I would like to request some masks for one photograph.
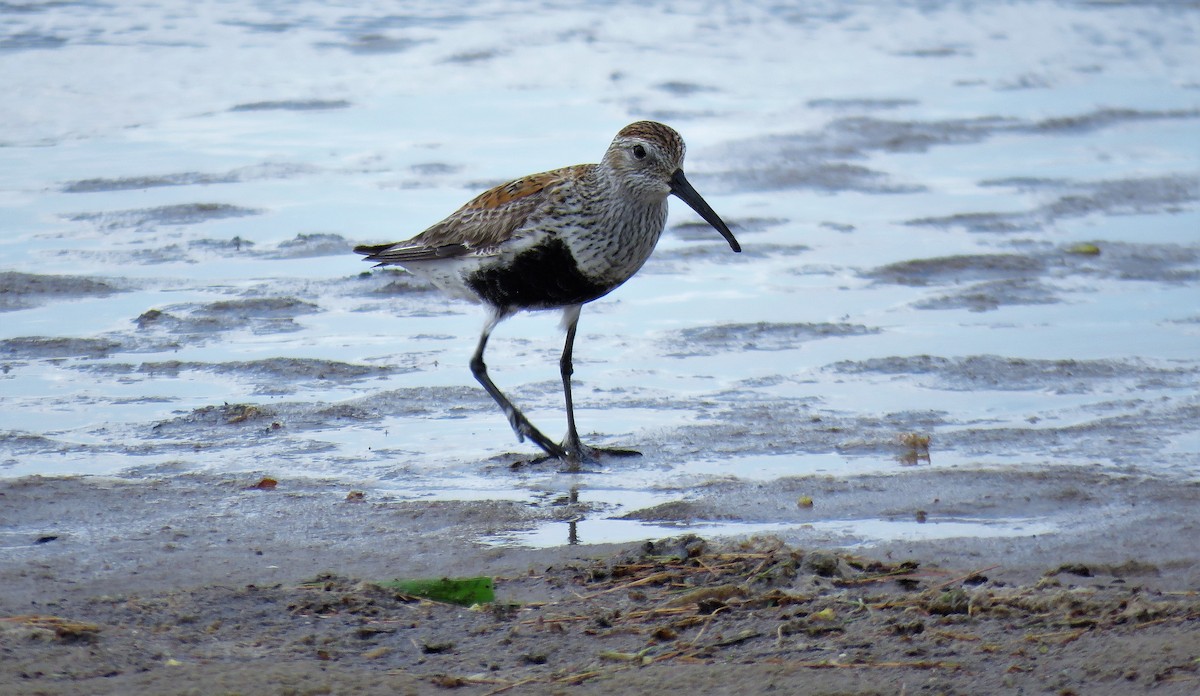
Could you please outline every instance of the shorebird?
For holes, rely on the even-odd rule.
[[[449,216],[407,241],[357,247],[353,250],[379,265],[399,265],[451,296],[483,305],[490,311],[470,364],[472,373],[505,414],[519,441],[529,438],[547,454],[576,467],[583,461],[594,462],[599,454],[638,454],[632,451],[595,449],[580,442],[574,417],[571,385],[573,346],[582,305],[605,296],[633,276],[649,258],[666,225],[669,194],[679,197],[725,238],[734,252],[742,250],[730,229],[686,180],[682,167],[686,146],[676,130],[655,121],[638,121],[620,130],[598,164],[583,164],[525,176],[492,188],[471,200]],[[538,430],[489,378],[483,355],[490,336],[498,323],[519,311],[561,309],[566,337],[560,362],[568,429],[564,440],[558,444]]]

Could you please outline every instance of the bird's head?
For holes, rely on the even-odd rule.
[[[725,238],[735,252],[740,252],[740,246],[728,227],[687,181],[682,168],[686,148],[683,139],[674,129],[655,121],[638,121],[623,128],[616,136],[605,154],[601,166],[624,188],[628,195],[651,201],[660,201],[673,193],[686,203]]]

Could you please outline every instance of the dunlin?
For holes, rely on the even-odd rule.
[[[636,453],[623,450],[602,450],[581,444],[576,428],[571,387],[573,345],[582,305],[604,296],[633,276],[649,258],[666,225],[669,194],[677,195],[722,235],[736,253],[741,248],[728,227],[688,182],[681,167],[686,145],[676,131],[658,122],[640,121],[621,129],[598,164],[578,165],[523,177],[485,191],[445,219],[407,241],[355,247],[354,251],[381,265],[399,265],[454,297],[482,304],[490,310],[470,366],[475,377],[505,413],[520,442],[528,437],[549,455],[576,466],[583,461],[594,461],[599,453]],[[566,438],[558,444],[539,431],[489,378],[483,358],[488,339],[497,324],[520,310],[562,309],[566,337],[560,364],[568,423]]]

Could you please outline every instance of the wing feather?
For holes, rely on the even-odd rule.
[[[382,264],[401,264],[412,261],[425,261],[465,255],[494,253],[506,242],[520,237],[520,230],[538,211],[556,201],[556,192],[564,182],[577,178],[596,165],[578,165],[523,177],[497,186],[478,195],[449,216],[409,240],[388,244],[358,246],[354,251]]]

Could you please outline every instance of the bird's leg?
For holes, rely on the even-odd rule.
[[[581,306],[575,305],[564,310],[563,322],[566,328],[566,337],[560,363],[560,368],[563,384],[567,416],[568,432],[561,446],[567,455],[567,461],[572,468],[577,468],[580,463],[586,461],[595,462],[599,455],[628,456],[640,456],[640,453],[632,450],[595,448],[582,444],[578,435],[573,409],[573,401],[571,381],[573,373],[573,348]]]
[[[519,440],[523,442],[526,436],[550,455],[565,460],[570,459],[567,451],[540,432],[511,402],[496,386],[489,378],[483,358],[484,351],[491,332],[502,317],[496,315],[487,322],[482,333],[476,350],[469,364],[474,376],[504,412]]]
[[[571,381],[573,373],[573,345],[575,338],[581,308],[578,304],[565,310],[563,321],[566,327],[566,336],[563,350],[560,361],[560,368],[563,385],[567,418],[568,431],[566,437],[562,443],[562,447],[567,453],[569,462],[573,467],[578,465],[584,457],[582,446],[579,440],[573,409],[573,401]]]

